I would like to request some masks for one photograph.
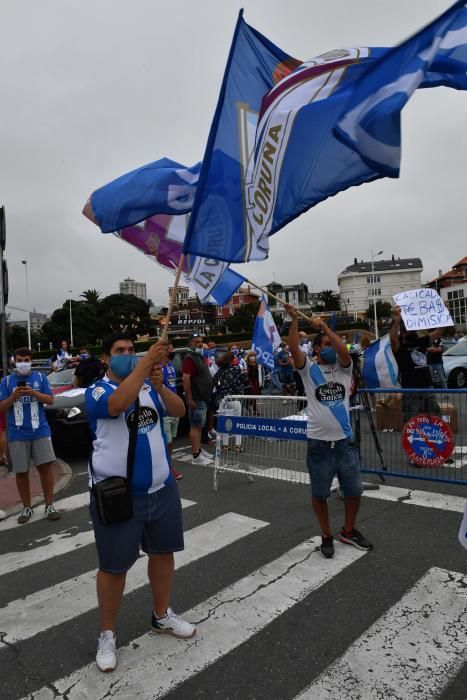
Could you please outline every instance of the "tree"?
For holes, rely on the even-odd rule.
[[[329,311],[340,310],[340,295],[333,290],[327,289],[320,292],[319,296],[320,300],[324,303],[324,310]]]
[[[392,315],[392,308],[391,303],[380,300],[376,301],[376,310],[378,321],[386,322],[390,320]],[[367,317],[371,322],[374,318],[374,306],[373,301],[366,312]]]
[[[101,293],[94,289],[89,289],[84,291],[79,297],[84,298],[86,303],[93,307],[98,307],[101,301]]]
[[[9,349],[13,350],[17,348],[22,347],[28,346],[28,337],[27,330],[24,326],[16,325],[17,324],[10,325],[8,324],[6,328],[7,345]]]
[[[85,344],[94,344],[101,331],[101,322],[100,315],[98,316],[97,309],[86,303],[72,300],[71,305],[73,329],[73,338],[75,347]],[[44,325],[41,332],[42,339],[52,342],[53,347],[57,347],[61,340],[65,339],[70,340],[70,303],[67,299],[61,308],[57,309],[52,313],[51,320]]]
[[[239,308],[227,321],[227,324],[229,331],[235,333],[244,331],[252,333],[259,306],[259,301],[255,301],[241,306]]]
[[[104,298],[100,303],[99,308],[99,318],[100,338],[111,333],[121,331],[133,335],[142,334],[148,332],[150,327],[153,323],[149,314],[149,308],[147,303],[133,295],[114,294]]]

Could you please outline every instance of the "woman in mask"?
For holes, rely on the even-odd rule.
[[[241,404],[239,400],[232,400],[227,402],[222,405],[223,400],[229,396],[244,395],[244,388],[241,369],[235,362],[235,356],[233,352],[226,352],[218,361],[219,370],[214,378],[220,407],[220,412],[224,415],[228,415],[237,416],[241,415]],[[229,447],[229,435],[222,434],[223,451],[228,451]],[[237,452],[241,452],[241,435],[235,435],[235,448]]]

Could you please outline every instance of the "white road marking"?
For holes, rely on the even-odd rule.
[[[89,491],[85,491],[85,492],[56,501],[54,504],[58,510],[67,512],[85,506],[89,504]],[[12,515],[0,523],[0,532],[11,529],[11,528],[20,527],[26,528],[29,523],[36,522],[44,518],[44,504],[40,504],[34,508],[33,516],[27,524],[23,525],[18,524],[17,521],[18,514]]]
[[[325,561],[315,549],[321,538],[315,538],[302,543],[282,556],[228,587],[189,611],[183,617],[197,624],[197,635],[191,640],[179,640],[167,636],[146,634],[119,650],[119,664],[112,674],[101,674],[93,663],[55,682],[53,687],[62,695],[56,696],[47,686],[29,695],[29,700],[49,700],[66,695],[69,700],[91,697],[95,700],[110,696],[122,700],[131,698],[160,698],[191,677],[217,661],[259,632],[285,612],[363,556],[365,552],[336,543],[336,557]]]
[[[354,643],[341,658],[332,664],[304,691],[295,700],[333,700],[344,693],[346,700],[361,700],[365,698],[378,698],[430,700],[439,697],[445,687],[460,669],[467,659],[467,575],[432,567],[410,590]]]
[[[30,549],[19,551],[12,551],[0,556],[0,576],[57,556],[73,551],[84,546],[91,545],[94,541],[94,533],[92,529],[84,532],[79,531],[79,527],[75,527],[63,530],[45,537],[38,540],[33,540],[27,543]],[[181,499],[182,507],[186,508],[196,503],[185,499]]]
[[[393,501],[399,501],[405,505],[412,505],[464,513],[465,497],[443,494],[436,492],[421,491],[383,485],[377,490],[365,491],[364,496],[370,498]]]
[[[15,600],[2,608],[0,620],[0,635],[10,644],[29,638],[54,626],[70,620],[91,610],[97,606],[95,590],[95,571],[91,571],[20,599]],[[176,554],[176,568],[180,568],[210,554],[215,552],[260,529],[266,527],[269,523],[234,513],[228,513],[185,532],[185,550]],[[125,591],[127,594],[147,584],[147,558],[143,555],[128,573]]]

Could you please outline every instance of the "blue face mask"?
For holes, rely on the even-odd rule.
[[[111,357],[109,365],[110,368],[113,373],[120,378],[126,378],[134,369],[137,363],[138,359],[135,355],[126,354],[122,355],[118,355]]]
[[[320,349],[320,353],[319,354],[320,358],[324,363],[328,364],[332,364],[336,363],[337,359],[337,354],[334,348],[330,347],[325,347]]]
[[[79,358],[84,360],[89,358],[89,354],[87,353],[81,353]]]

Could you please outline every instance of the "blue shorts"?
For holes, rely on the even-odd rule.
[[[93,524],[100,570],[116,574],[127,572],[140,556],[140,548],[148,554],[169,553],[184,550],[182,514],[180,498],[176,482],[172,478],[166,486],[156,492],[140,496],[133,496],[133,517],[128,521],[111,525],[102,525],[97,514],[94,497],[91,493],[90,512]]]
[[[207,402],[200,400],[196,400],[197,408],[193,409],[189,408],[189,425],[192,427],[203,428],[206,422],[207,406]]]
[[[311,492],[314,497],[320,500],[327,500],[330,496],[330,490],[333,478],[337,475],[344,497],[356,497],[361,496],[363,490],[358,451],[351,443],[351,438],[346,438],[333,442],[308,438],[307,443],[307,466],[309,471],[311,484]]]

